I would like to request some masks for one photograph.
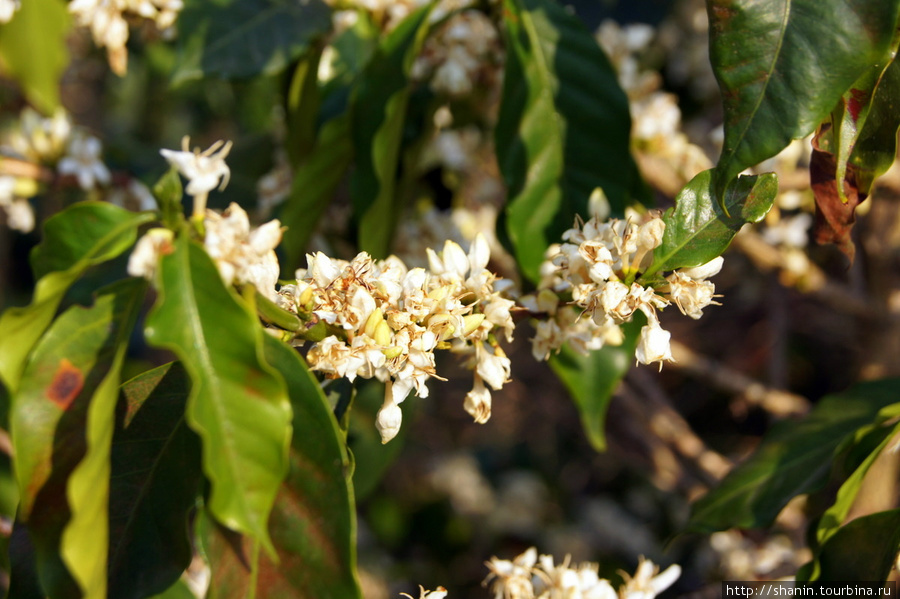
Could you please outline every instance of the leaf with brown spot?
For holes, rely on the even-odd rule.
[[[47,390],[46,396],[64,410],[68,409],[71,404],[82,388],[84,383],[84,376],[81,370],[77,369],[68,359],[64,358],[60,361],[59,366]]]
[[[295,350],[270,336],[265,341],[266,360],[285,377],[294,412],[290,471],[276,498],[269,522],[269,532],[278,554],[278,564],[260,553],[248,537],[240,538],[205,516],[199,526],[212,570],[210,597],[234,599],[250,596],[286,599],[358,599],[360,594],[356,573],[355,540],[355,510],[349,474],[349,457],[344,446],[342,435],[319,385]],[[256,589],[252,588],[254,564],[256,568]]]
[[[10,411],[10,430],[14,453],[15,472],[21,495],[18,518],[26,524],[36,551],[41,585],[51,597],[81,596],[89,589],[102,591],[105,586],[106,550],[107,543],[106,518],[109,477],[109,444],[111,440],[119,369],[146,283],[137,279],[127,279],[107,288],[90,307],[74,306],[65,311],[51,326],[37,344],[23,372],[18,392],[13,396]],[[52,388],[60,401],[48,401],[48,392]]]

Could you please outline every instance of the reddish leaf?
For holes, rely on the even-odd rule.
[[[855,211],[857,206],[866,199],[867,194],[858,186],[856,168],[853,164],[848,163],[843,185],[846,202],[842,201],[837,187],[836,176],[837,163],[834,154],[820,150],[814,143],[810,165],[810,174],[811,186],[815,195],[816,215],[814,230],[815,238],[818,244],[834,243],[852,262],[855,255],[855,246],[851,238],[851,233],[855,220]]]

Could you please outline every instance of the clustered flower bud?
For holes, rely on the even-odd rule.
[[[537,293],[522,299],[522,303],[536,313],[547,314],[547,320],[538,321],[532,347],[536,359],[544,359],[567,342],[582,353],[608,345],[620,345],[624,338],[620,325],[631,321],[637,312],[643,313],[648,323],[642,327],[635,354],[638,362],[648,364],[673,360],[670,349],[670,334],[661,327],[657,312],[674,302],[683,313],[693,318],[699,318],[703,309],[714,302],[715,285],[705,279],[721,270],[722,258],[718,257],[706,265],[675,271],[666,278],[667,285],[657,288],[639,283],[639,277],[653,263],[653,252],[662,242],[666,223],[655,214],[640,222],[634,215],[626,220],[601,221],[597,216],[585,223],[576,222],[575,226],[563,234],[564,243],[550,247],[541,271],[542,279]],[[563,301],[564,296],[572,298],[570,302]]]
[[[480,236],[474,240],[468,253],[452,241],[446,242],[441,254],[428,250],[429,268],[409,268],[396,256],[378,262],[363,252],[349,262],[330,258],[321,252],[307,256],[308,267],[297,272],[297,282],[280,288],[278,300],[281,306],[304,317],[310,331],[323,325],[329,328],[326,336],[313,342],[306,355],[310,367],[331,377],[376,378],[386,382],[385,400],[375,422],[384,443],[397,434],[402,417],[399,406],[412,390],[419,397],[428,397],[427,379],[440,377],[436,372],[434,350],[447,349],[464,357],[465,364],[475,372],[473,390],[466,396],[464,407],[479,422],[485,422],[491,414],[490,389],[499,390],[509,378],[510,362],[496,340],[501,334],[511,341],[514,326],[510,312],[514,302],[499,295],[508,285],[486,269],[491,253],[486,240]]]
[[[552,555],[539,555],[533,546],[513,560],[502,560],[495,557],[486,563],[490,573],[483,584],[489,586],[496,599],[614,599],[640,597],[644,599],[652,599],[672,585],[681,574],[681,568],[675,563],[660,573],[658,567],[649,560],[641,558],[635,574],[631,576],[622,572],[625,582],[618,590],[614,589],[610,581],[599,577],[599,565],[588,562],[571,566],[568,555],[561,564],[555,564]]]
[[[106,47],[111,68],[117,75],[124,75],[127,70],[127,50],[126,46],[129,36],[129,26],[128,19],[140,17],[154,22],[157,28],[164,33],[170,30],[183,6],[183,0],[73,0],[69,5],[69,12],[73,15],[80,26],[88,27],[97,46]]]

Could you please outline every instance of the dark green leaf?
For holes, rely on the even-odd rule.
[[[688,530],[710,532],[733,527],[755,528],[768,526],[792,497],[819,489],[827,480],[835,450],[858,429],[875,421],[881,409],[896,403],[900,390],[900,379],[885,380],[862,383],[841,394],[824,397],[806,418],[798,422],[778,422],[765,437],[753,455],[733,470],[723,481],[694,504]]]
[[[176,583],[163,592],[152,597],[152,599],[196,599],[196,596],[193,592],[183,580],[179,579]]]
[[[133,213],[108,203],[85,202],[77,204],[47,220],[44,226],[45,232],[44,241],[32,252],[32,265],[38,280],[32,302],[29,306],[9,309],[0,316],[0,377],[11,392],[15,392],[20,374],[29,353],[52,320],[65,292],[87,268],[118,256],[135,242],[138,226],[153,219],[153,215]]]
[[[21,86],[26,96],[31,103],[46,114],[51,114],[61,107],[59,88],[60,77],[70,62],[66,40],[70,27],[70,19],[66,4],[61,0],[30,0],[23,3],[10,22],[0,26],[0,68],[4,74],[16,80]]]
[[[221,0],[214,3],[195,0],[187,2],[178,20],[179,36],[181,43],[179,61],[173,76],[173,83],[204,77],[242,78],[279,72],[306,52],[311,41],[331,30],[331,10],[323,0]]]
[[[627,98],[619,86],[614,71],[592,35],[579,20],[550,0],[505,0],[503,26],[507,49],[506,75],[495,137],[499,166],[508,187],[507,230],[520,267],[529,278],[536,281],[545,250],[573,225],[575,215],[588,216],[588,197],[597,186],[603,188],[615,215],[622,215],[639,175],[629,150],[630,119]]]
[[[287,96],[286,109],[287,133],[285,146],[291,165],[296,166],[310,154],[316,139],[320,98],[318,81],[319,63],[322,56],[321,48],[309,53],[295,66]]]
[[[812,567],[803,572],[803,579],[798,572],[798,581],[839,582],[874,582],[887,580],[900,547],[900,508],[857,518],[841,527],[822,547],[813,563]]]
[[[760,221],[770,209],[777,193],[777,177],[773,174],[740,177],[727,189],[724,201],[718,202],[712,186],[712,171],[708,170],[697,174],[678,194],[675,207],[668,210],[663,217],[666,227],[661,245],[654,250],[654,261],[643,276],[648,277],[661,272],[679,268],[699,266],[722,254],[740,229],[746,224]],[[728,215],[722,210],[723,204]]]
[[[722,92],[725,114],[725,135],[723,151],[716,168],[716,187],[720,190],[743,170],[776,154],[793,139],[808,135],[831,112],[844,93],[872,65],[883,57],[892,39],[900,4],[878,0],[708,0],[711,61]]]
[[[187,408],[187,424],[201,436],[203,448],[203,469],[211,484],[209,506],[216,518],[232,529],[250,535],[271,549],[266,523],[277,491],[287,471],[287,451],[291,433],[291,409],[283,383],[262,358],[264,331],[255,316],[225,286],[215,265],[202,247],[181,235],[176,243],[175,251],[161,259],[159,297],[146,322],[146,336],[151,345],[172,349],[191,375],[192,389]]]
[[[643,319],[637,319],[625,325],[625,340],[621,346],[607,346],[584,355],[566,346],[549,361],[551,367],[566,387],[579,412],[584,430],[592,446],[599,451],[606,450],[605,423],[606,415],[610,400],[618,384],[630,368],[634,360],[634,354],[641,327],[644,323]]]
[[[112,447],[112,472],[110,498],[109,596],[119,599],[138,599],[165,590],[176,581],[192,560],[192,548],[187,518],[195,505],[202,481],[200,441],[184,422],[184,412],[190,389],[190,378],[180,363],[170,363],[139,375],[122,386],[115,434]]]
[[[119,372],[133,321],[140,305],[145,285],[142,280],[127,279],[99,296],[92,307],[73,306],[58,318],[37,345],[23,373],[19,391],[14,397],[10,415],[11,435],[15,454],[16,474],[21,494],[18,518],[28,524],[37,552],[41,582],[52,596],[68,597],[80,593],[79,589],[105,594],[108,533],[106,517],[109,488],[109,444],[111,440]]]
[[[351,193],[354,210],[359,227],[359,247],[379,259],[387,256],[399,214],[402,210],[396,190],[396,180],[401,153],[402,137],[411,90],[408,74],[414,59],[419,53],[430,26],[428,19],[433,3],[429,3],[407,17],[382,40],[359,80],[351,106],[353,138],[357,167],[351,180]]]
[[[285,377],[294,410],[294,435],[292,444],[290,473],[279,494],[273,509],[269,527],[279,560],[277,565],[265,556],[259,556],[258,573],[251,578],[252,565],[257,558],[252,542],[229,534],[206,520],[203,526],[207,552],[212,565],[213,575],[211,594],[215,598],[274,597],[289,599],[351,599],[360,597],[355,564],[355,509],[349,475],[349,460],[340,431],[319,385],[295,350],[270,336],[266,338],[266,359]]]
[[[343,177],[353,157],[353,148],[350,137],[349,117],[345,114],[325,123],[321,129],[313,151],[295,173],[290,195],[279,214],[282,224],[288,228],[282,242],[285,258],[282,268],[290,275],[304,263],[303,258],[309,239]]]

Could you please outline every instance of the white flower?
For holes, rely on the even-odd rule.
[[[385,400],[376,417],[376,427],[380,434],[382,443],[385,444],[395,437],[399,432],[402,420],[402,412],[397,402],[395,401],[391,383],[387,382],[385,392]]]
[[[163,157],[183,175],[190,181],[184,190],[194,197],[194,217],[204,214],[208,193],[218,186],[220,190],[226,187],[230,178],[230,170],[225,161],[233,143],[218,141],[201,153],[198,147],[191,151],[189,146],[190,142],[189,136],[185,136],[182,140],[182,151],[174,151],[166,149],[159,150]]]
[[[674,564],[658,574],[658,568],[652,561],[641,558],[634,577],[630,577],[626,574],[626,583],[620,591],[621,599],[652,599],[672,585],[679,577],[681,573],[680,565]]]
[[[419,599],[443,599],[447,596],[448,592],[445,588],[441,586],[437,587],[434,591],[426,591],[423,586],[420,585],[420,595]],[[406,593],[400,593],[401,595],[406,597],[410,599],[414,599],[412,596]]]
[[[466,396],[464,402],[464,408],[469,414],[473,416],[475,422],[480,424],[488,421],[491,415],[491,396],[490,391],[485,387],[481,378],[477,374],[474,379],[474,384],[473,388]]]
[[[89,191],[100,185],[108,185],[111,179],[110,172],[100,159],[102,151],[102,143],[95,137],[80,133],[75,135],[70,139],[66,155],[59,162],[57,168],[60,174],[67,175],[72,175],[76,177],[81,188],[85,191]]]
[[[671,334],[660,326],[658,322],[653,322],[642,327],[638,344],[635,353],[637,361],[643,364],[650,364],[659,361],[661,369],[663,361],[674,361],[671,353],[670,344],[670,340]]]
[[[0,23],[8,23],[12,18],[14,14],[21,6],[21,0],[0,0]]]
[[[721,255],[704,264],[691,268],[682,268],[679,272],[693,279],[707,279],[719,273],[724,263],[724,259]]]
[[[153,228],[148,231],[137,243],[129,258],[127,269],[128,274],[135,277],[141,277],[153,281],[160,257],[173,251],[173,244],[174,234],[172,230],[161,228]]]

